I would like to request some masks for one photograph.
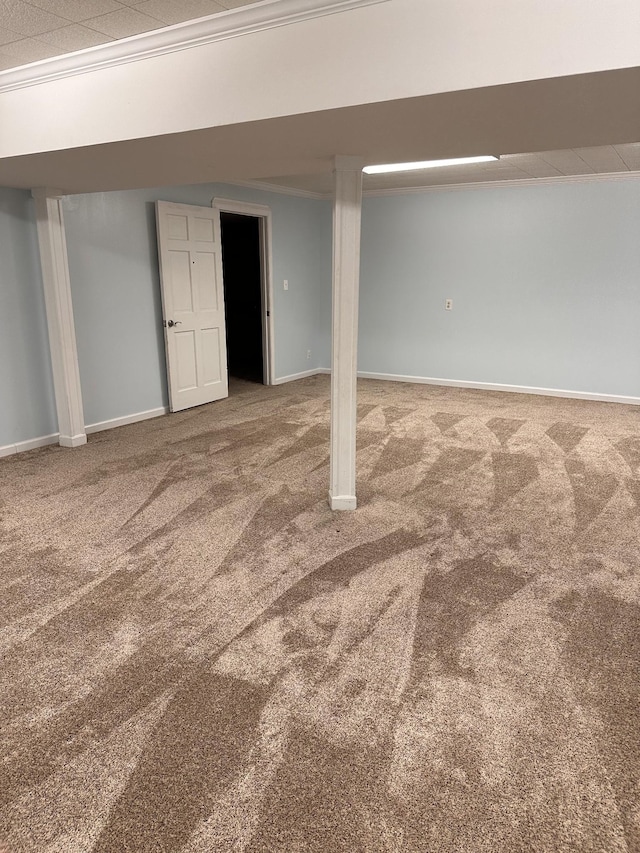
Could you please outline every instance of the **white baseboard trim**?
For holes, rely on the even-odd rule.
[[[56,433],[0,447],[0,458],[31,450],[45,446],[58,443],[60,434]]]
[[[278,385],[283,384],[305,378],[322,373],[329,373],[330,371],[324,368],[315,368],[295,374],[288,375],[274,379],[272,385]]]
[[[69,448],[73,448],[85,445],[87,442],[87,438],[86,433],[84,433],[71,436],[67,436],[59,435],[59,442],[60,446]]]
[[[86,444],[86,435],[67,437],[60,437],[59,433],[48,435],[0,447],[0,458],[45,446],[58,443],[66,447],[77,447]],[[169,412],[168,406],[145,411],[85,426],[85,431],[87,435],[93,433],[165,415]]]
[[[640,406],[640,397],[533,387],[427,377],[358,371],[358,378],[465,388],[557,397],[562,398],[590,400]],[[161,416],[168,413],[168,407],[157,408],[85,426],[86,434],[93,433]],[[58,432],[0,447],[0,458],[58,443],[60,438]],[[273,384],[278,385],[315,375],[332,373],[329,368],[315,368],[310,370],[275,379]],[[340,502],[344,499],[338,497],[330,500]],[[346,503],[352,499],[346,498]]]
[[[343,495],[341,496],[333,496],[329,493],[329,505],[332,511],[354,511],[357,507],[357,500],[356,496]]]
[[[584,392],[559,389],[555,389],[460,380],[380,373],[358,371],[359,378],[433,385],[505,392],[565,398],[617,403],[631,405],[640,405],[640,397],[636,397],[589,392]]]
[[[161,416],[167,414],[169,410],[168,407],[160,407],[155,409],[149,410],[88,425],[85,428],[86,433],[90,434],[109,429],[118,427]]]

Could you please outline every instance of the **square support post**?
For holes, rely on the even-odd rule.
[[[361,211],[362,197],[362,170],[364,163],[360,158],[336,156],[334,168],[333,256],[332,316],[331,424],[330,443],[330,481],[329,502],[332,510],[356,510],[356,398],[358,309],[360,265]]]
[[[45,300],[59,433],[59,445],[67,447],[76,447],[86,443],[86,438],[71,293],[62,203],[62,192],[48,189],[34,189],[32,193],[36,204],[37,227]]]

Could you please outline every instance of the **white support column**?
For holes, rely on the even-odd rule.
[[[356,404],[357,340],[360,251],[362,186],[363,161],[354,157],[336,156],[334,170],[335,178],[333,228],[332,366],[331,387],[330,483],[329,502],[332,510],[356,510]]]
[[[71,294],[61,192],[49,189],[33,189],[32,194],[36,202],[37,225],[50,347],[59,432],[59,445],[67,447],[75,447],[86,443],[86,438]]]

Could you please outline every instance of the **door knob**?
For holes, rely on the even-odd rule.
[[[177,326],[179,323],[180,325],[182,321],[177,321],[169,320],[167,324],[169,328],[170,327]]]

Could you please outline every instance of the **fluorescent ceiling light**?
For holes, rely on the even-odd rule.
[[[480,163],[499,160],[499,157],[491,155],[478,156],[458,158],[454,158],[416,162],[368,166],[364,167],[363,171],[368,174],[376,174],[407,171],[414,171],[438,167],[469,164]]]

